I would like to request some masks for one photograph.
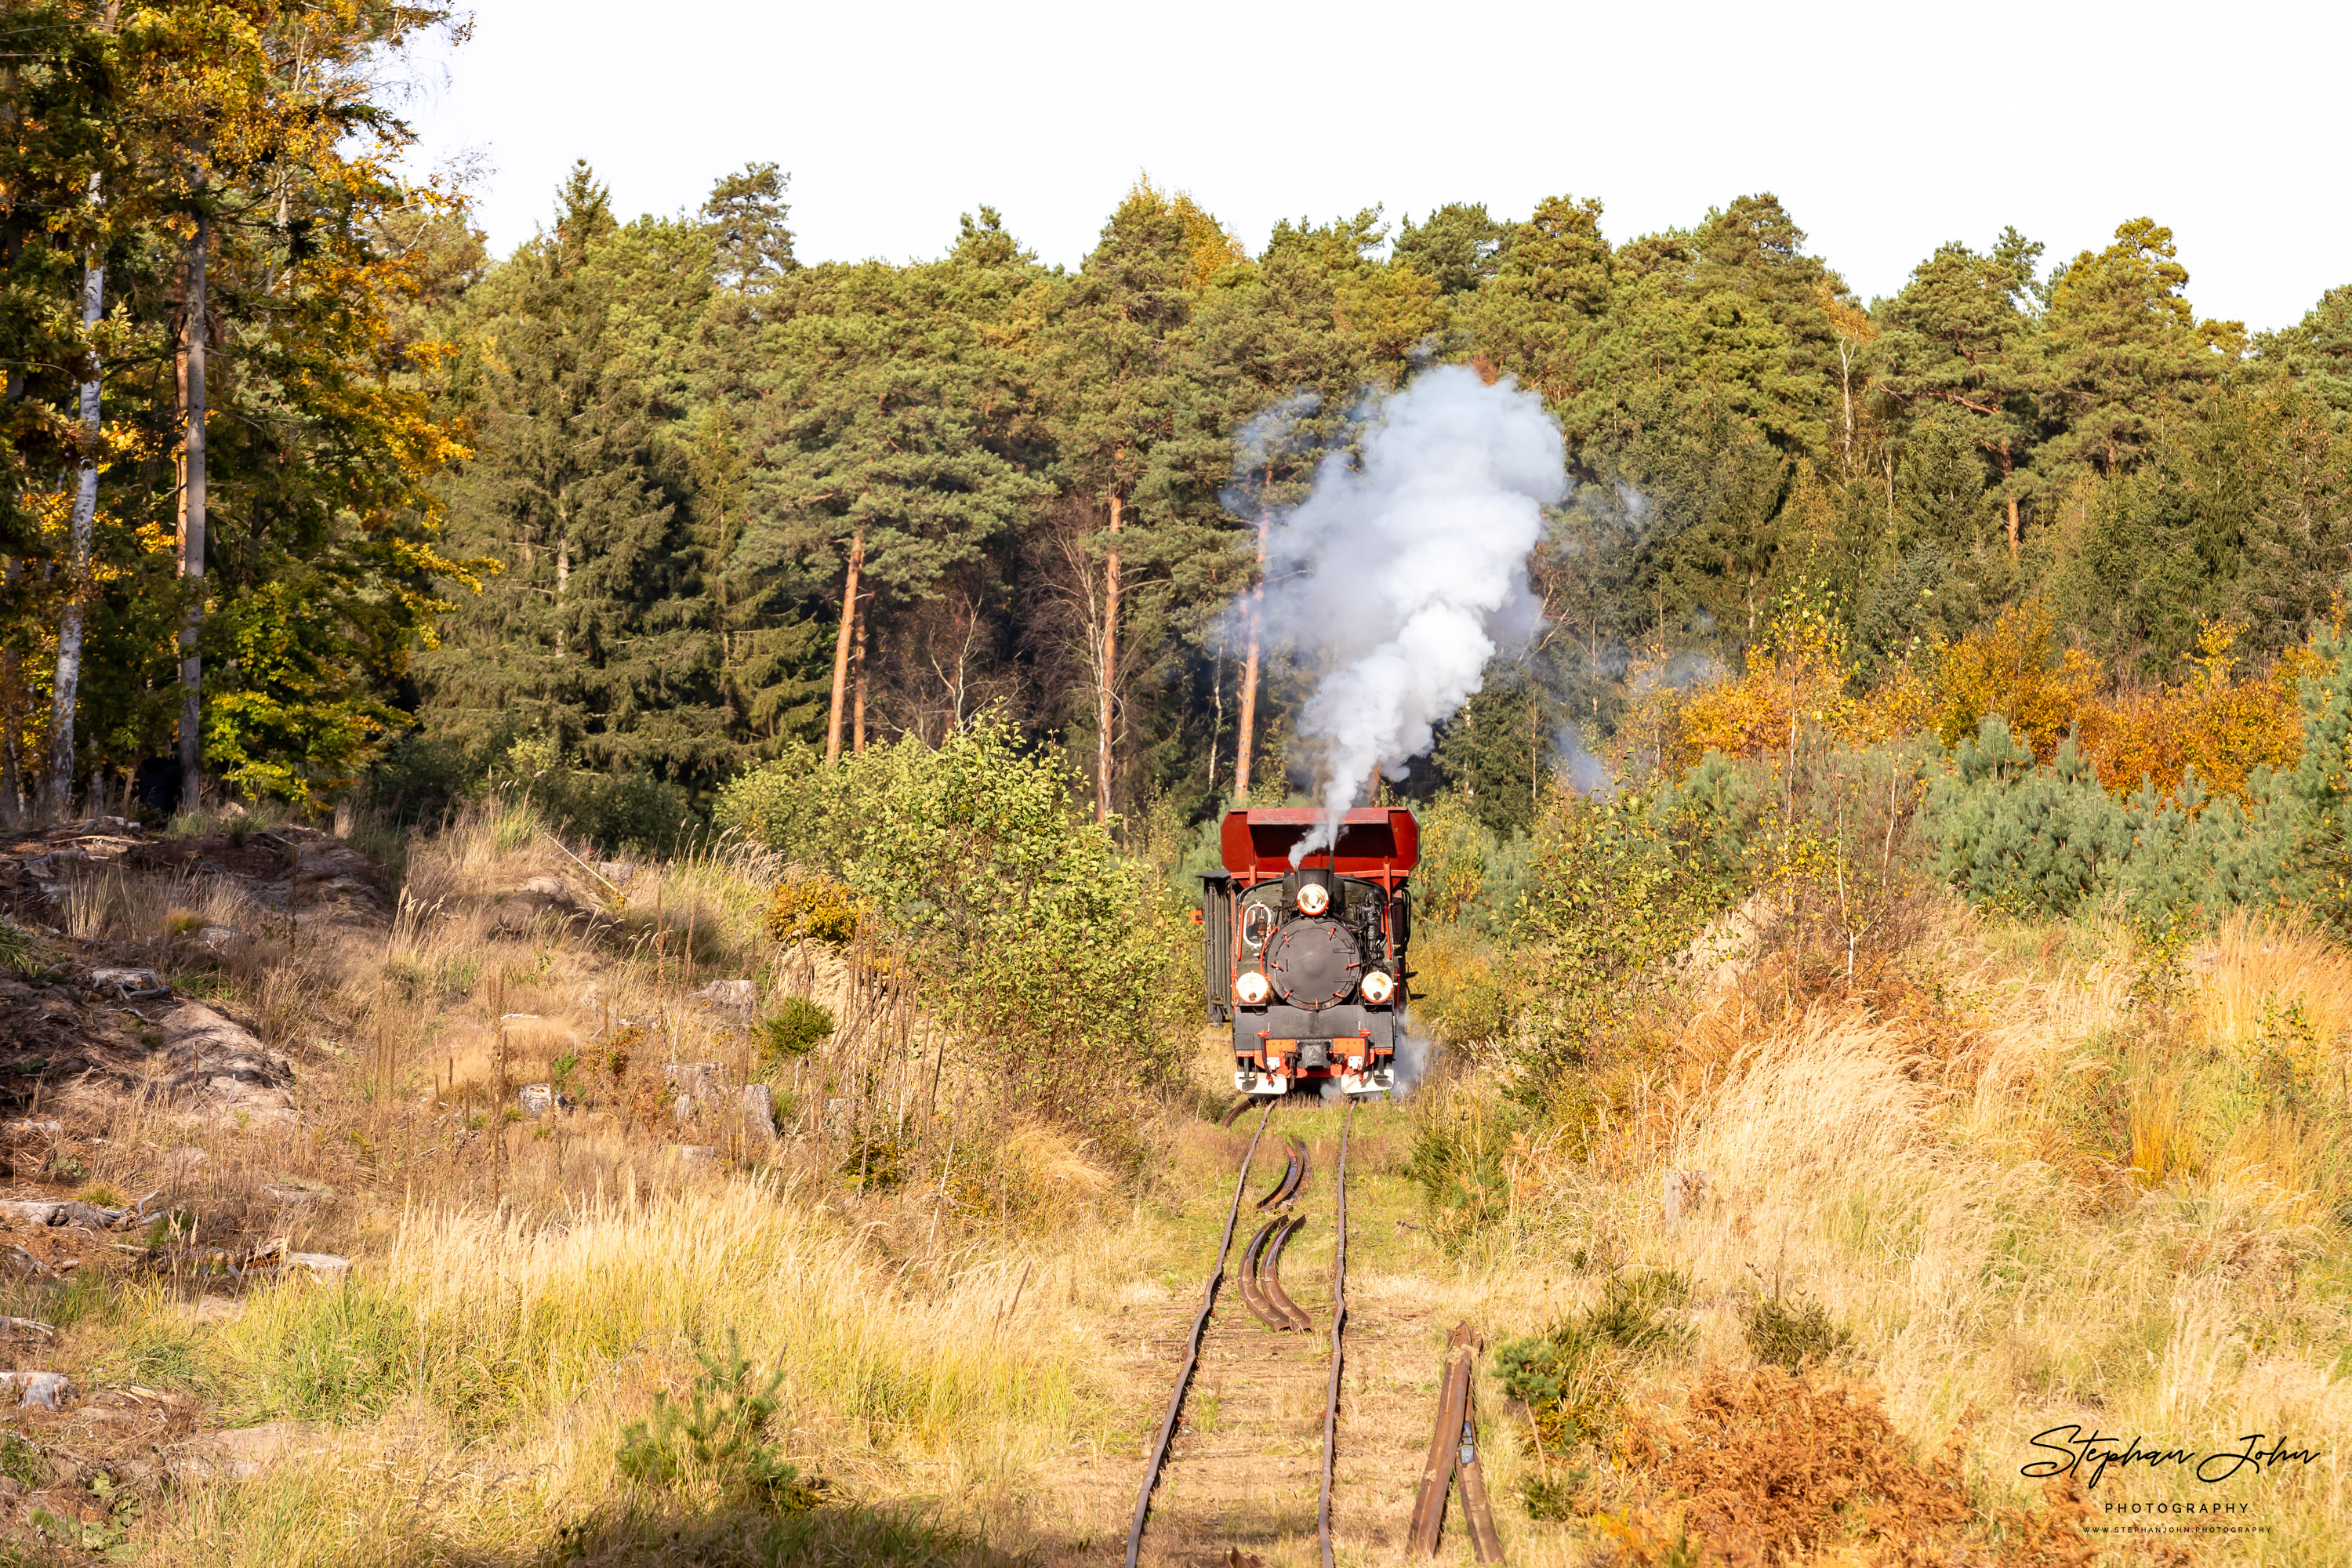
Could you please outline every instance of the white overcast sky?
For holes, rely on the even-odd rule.
[[[935,257],[952,240],[958,214],[988,203],[1044,261],[1076,266],[1137,174],[1192,193],[1255,250],[1280,216],[1325,219],[1382,203],[1391,219],[1462,199],[1516,218],[1548,193],[1601,197],[1612,240],[1689,222],[1741,193],[1777,192],[1825,258],[1866,299],[1893,291],[1939,241],[1985,243],[2012,223],[2060,258],[2105,243],[2118,221],[2145,214],[2174,227],[2200,313],[2264,328],[2294,322],[2326,287],[2352,280],[2352,209],[2343,180],[2352,6],[2273,3],[1868,5],[1298,3],[1123,5],[1013,0],[813,5],[714,0],[651,8],[604,0],[480,0],[470,42],[419,53],[408,116],[421,134],[420,163],[477,159],[479,220],[501,255],[542,223],[572,160],[588,159],[625,216],[694,209],[717,176],[757,159],[785,168],[803,260]]]

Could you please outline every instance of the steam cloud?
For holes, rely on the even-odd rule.
[[[1542,533],[1541,509],[1568,492],[1562,435],[1538,398],[1506,378],[1490,385],[1469,367],[1445,366],[1425,371],[1401,391],[1370,401],[1359,466],[1339,452],[1324,458],[1309,497],[1269,529],[1264,612],[1269,635],[1302,652],[1324,672],[1302,710],[1299,731],[1315,757],[1318,798],[1325,816],[1293,851],[1292,861],[1335,843],[1339,824],[1376,766],[1401,781],[1406,762],[1431,748],[1433,730],[1479,689],[1486,664],[1498,650],[1524,647],[1540,625],[1540,605],[1528,584],[1527,558]]]

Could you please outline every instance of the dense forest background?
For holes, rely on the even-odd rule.
[[[1198,200],[1139,179],[1076,271],[1041,266],[988,207],[962,216],[936,260],[803,266],[794,258],[786,174],[761,163],[719,181],[698,213],[624,219],[591,169],[576,168],[535,240],[492,259],[456,193],[404,179],[379,64],[444,12],[379,4],[236,5],[10,5],[0,347],[9,364],[0,526],[0,795],[11,810],[124,794],[142,761],[172,752],[198,690],[205,778],[316,807],[358,795],[414,818],[498,779],[535,779],[590,832],[614,841],[672,836],[751,763],[946,734],[994,706],[1033,742],[1064,748],[1100,815],[1196,820],[1230,798],[1292,788],[1291,718],[1313,653],[1259,642],[1247,612],[1261,530],[1357,432],[1363,395],[1433,363],[1466,362],[1538,390],[1566,432],[1576,485],[1534,562],[1549,626],[1531,654],[1496,666],[1407,792],[1458,791],[1493,830],[1531,822],[1548,776],[1663,765],[1673,749],[1641,740],[1653,693],[1711,685],[1800,612],[1832,627],[1849,690],[1914,676],[1966,642],[2095,674],[2111,701],[2181,679],[2226,636],[2230,659],[2263,668],[2331,618],[2352,553],[2352,285],[2275,333],[2198,318],[2170,231],[2131,217],[2104,249],[2057,259],[2015,230],[1941,246],[1891,299],[1859,300],[1771,194],[1733,195],[1685,228],[1610,243],[1599,201],[1560,195],[1520,218],[1472,205],[1282,224],[1254,256]],[[208,394],[194,537],[187,433]]]

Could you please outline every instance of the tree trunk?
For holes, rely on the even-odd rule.
[[[78,692],[91,580],[99,446],[101,430],[100,364],[93,344],[89,376],[79,385],[83,448],[77,473],[77,488],[68,537],[68,595],[59,627],[57,662],[52,694],[51,750],[43,815],[61,819],[68,809],[75,770]],[[93,253],[86,261],[81,318],[86,331],[93,331],[103,318],[104,269],[101,253]],[[98,200],[97,175],[92,176],[92,201]]]
[[[24,794],[25,772],[21,753],[25,713],[20,658],[14,647],[0,650],[0,809],[5,809],[11,820],[23,811],[26,804]],[[13,584],[20,563],[16,556],[0,556],[0,584]]]
[[[835,656],[827,731],[826,762],[837,763],[841,750],[843,721],[859,580],[863,561],[863,535],[861,528],[855,535],[847,563]]]
[[[2007,544],[2013,563],[2017,561],[2020,550],[2021,530],[2020,509],[2016,496],[2006,489],[2012,476],[2013,460],[2009,441],[2004,439],[2000,446],[1998,453],[2002,474],[2005,493]]]
[[[1844,431],[1843,468],[1844,477],[1850,481],[1853,476],[1853,449],[1854,428],[1851,381],[1851,349],[1842,334],[1839,341]]]
[[[555,656],[560,662],[567,656],[567,638],[564,616],[570,573],[568,522],[566,519],[565,532],[559,536],[555,566],[555,604],[557,617],[555,626]]]
[[[1113,731],[1118,648],[1121,559],[1114,542],[1107,556],[1105,616],[1097,689],[1097,812],[1098,823],[1108,823],[1112,808]],[[1122,500],[1115,491],[1109,498],[1108,531],[1115,542],[1122,523]]]
[[[179,571],[187,596],[180,638],[182,703],[178,740],[181,810],[194,810],[198,805],[201,779],[201,657],[197,643],[203,619],[206,527],[206,368],[207,303],[205,272],[209,238],[208,215],[199,208],[188,255],[180,374],[184,432],[181,458]]]
[[[1256,554],[1261,582],[1251,591],[1246,648],[1239,694],[1238,729],[1234,798],[1235,805],[1247,805],[1251,795],[1255,720],[1261,655],[1261,615],[1264,569],[1270,515],[1262,510],[1256,527]]]
[[[866,655],[868,626],[862,598],[853,607],[856,627],[852,654],[852,735],[851,747],[853,754],[861,754],[866,748],[866,679],[867,663]]]

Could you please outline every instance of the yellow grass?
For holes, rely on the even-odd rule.
[[[644,1416],[656,1391],[685,1392],[698,1347],[718,1347],[731,1333],[756,1365],[783,1372],[782,1426],[793,1455],[856,1496],[923,1494],[971,1520],[1018,1521],[1020,1476],[1069,1440],[1078,1412],[1078,1370],[1054,1317],[1088,1297],[1083,1251],[1031,1259],[1025,1274],[993,1266],[967,1269],[937,1291],[910,1297],[848,1230],[811,1211],[807,1193],[746,1180],[657,1198],[625,1192],[581,1206],[560,1226],[418,1205],[404,1215],[384,1250],[347,1290],[287,1288],[262,1295],[209,1346],[238,1417],[350,1424],[326,1453],[247,1484],[217,1483],[198,1494],[163,1560],[217,1563],[410,1563],[453,1541],[523,1555],[546,1548],[566,1526],[616,1510],[631,1500],[614,1460],[626,1422]]]
[[[189,1362],[219,1421],[299,1420],[322,1431],[320,1450],[246,1482],[205,1482],[152,1517],[142,1542],[172,1564],[519,1563],[558,1558],[565,1530],[641,1515],[688,1533],[714,1500],[638,1490],[615,1461],[625,1433],[732,1332],[756,1364],[783,1373],[780,1441],[844,1502],[835,1559],[963,1552],[960,1536],[910,1545],[858,1509],[892,1503],[1013,1550],[1108,1539],[1054,1483],[1076,1457],[1124,1472],[1126,1441],[1163,1394],[1110,1379],[1095,1352],[1124,1314],[1194,1290],[1202,1259],[1187,1181],[1213,1134],[1172,1107],[1144,1135],[1166,1157],[1122,1184],[1092,1150],[1024,1118],[993,1084],[949,1070],[932,1123],[905,1106],[917,1079],[877,1089],[914,1154],[904,1187],[851,1191],[838,1134],[804,1111],[800,1138],[735,1175],[697,1174],[663,1151],[684,1131],[609,1117],[509,1132],[499,1164],[457,1136],[490,1105],[501,1013],[510,1086],[597,1048],[610,1017],[662,1017],[646,1061],[735,1059],[679,998],[708,979],[744,977],[853,1011],[852,960],[765,943],[757,924],[775,867],[729,844],[635,872],[614,897],[508,802],[411,848],[407,898],[390,932],[233,965],[226,984],[301,1051],[311,1142],[299,1149],[123,1115],[93,1176],[123,1190],[155,1150],[190,1139],[214,1156],[184,1190],[212,1204],[289,1173],[345,1193],[334,1224],[361,1257],[351,1286],[259,1291],[237,1320],[198,1328],[162,1295],[131,1296],[65,1348],[78,1371]],[[2352,1564],[2352,1271],[2345,1258],[2346,1142],[2326,1091],[2352,1039],[2352,959],[2307,931],[2239,920],[2191,953],[2178,1014],[2161,1019],[2133,1001],[2137,950],[2112,927],[1985,927],[1955,906],[1924,940],[1943,1009],[1928,1024],[1827,1005],[1792,1015],[1732,973],[1704,1000],[1705,1071],[1654,1073],[1573,1138],[1516,1120],[1490,1072],[1433,1085],[1417,1115],[1487,1141],[1499,1186],[1490,1225],[1453,1258],[1368,1264],[1350,1288],[1362,1312],[1437,1303],[1500,1339],[1592,1304],[1612,1272],[1668,1266],[1694,1281],[1688,1349],[1640,1369],[1634,1397],[1667,1403],[1707,1358],[1743,1364],[1742,1306],[1772,1290],[1816,1298],[1848,1329],[1897,1424],[1929,1448],[1976,1410],[1969,1475],[1988,1504],[2028,1502],[2032,1436],[2059,1425],[2213,1450],[2258,1430],[2320,1451],[2318,1461],[2231,1487],[2270,1532],[2207,1542],[2209,1561]],[[1513,1562],[1601,1562],[1581,1528],[1531,1522],[1509,1499],[1545,1462],[1490,1388],[1486,1459]],[[1431,940],[1424,963],[1489,1056],[1508,969],[1481,944]],[[223,891],[184,883],[101,900],[123,934],[156,935],[174,910],[243,925]],[[789,1070],[782,1089],[845,1103],[870,1063],[829,1045]],[[1708,1199],[1669,1235],[1658,1209],[1667,1170],[1706,1171]],[[2210,1500],[2193,1479],[2109,1477],[2100,1500]],[[504,896],[536,876],[559,876],[610,925]],[[2263,1099],[2262,1072],[2287,1073],[2302,1099]],[[608,1561],[688,1560],[656,1542]]]

